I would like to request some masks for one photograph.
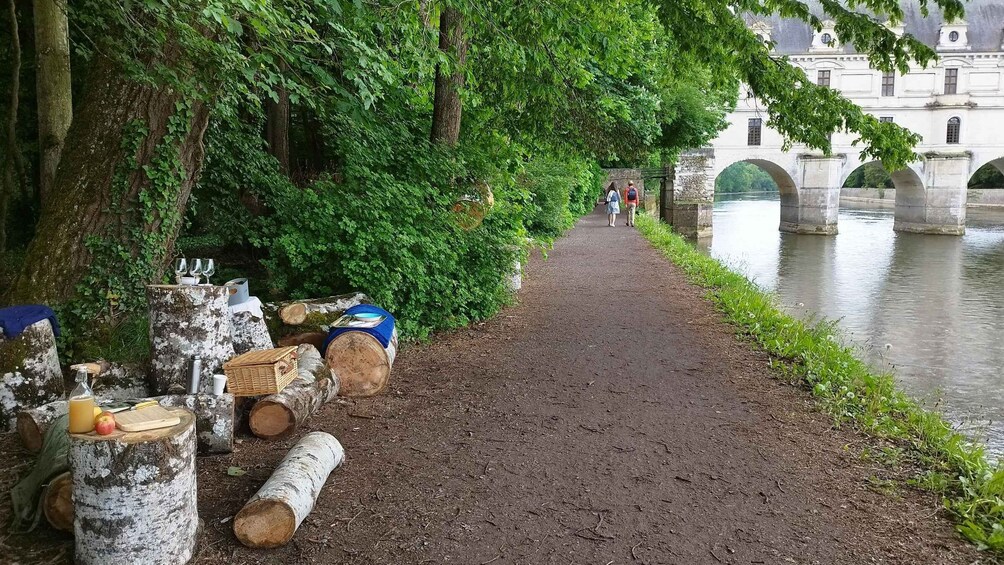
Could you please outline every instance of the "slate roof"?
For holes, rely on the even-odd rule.
[[[968,24],[969,52],[997,52],[1002,50],[1001,46],[1004,39],[1004,0],[964,0],[965,10],[964,18]],[[772,27],[771,38],[776,43],[775,52],[781,54],[807,54],[812,41],[813,31],[809,25],[799,20],[783,19],[776,17],[766,18],[747,16],[747,22],[766,21]],[[907,33],[911,34],[930,46],[936,46],[943,19],[939,8],[931,1],[929,16],[925,19],[921,14],[918,2],[907,0],[900,2],[904,15],[904,23]],[[823,20],[827,19],[819,2],[815,0],[805,0],[811,11]],[[855,53],[854,45],[844,45],[842,51],[846,53]]]

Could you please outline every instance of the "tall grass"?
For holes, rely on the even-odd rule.
[[[782,311],[772,296],[741,275],[733,272],[716,260],[701,253],[666,225],[651,217],[639,216],[636,224],[642,234],[695,284],[707,290],[707,297],[742,334],[771,356],[771,364],[778,374],[804,385],[837,424],[850,424],[866,434],[896,444],[901,452],[900,463],[908,462],[920,470],[913,484],[941,495],[945,507],[956,517],[960,533],[980,547],[1004,556],[1004,466],[989,463],[982,446],[956,431],[939,414],[926,410],[898,390],[891,375],[876,373],[835,338],[836,327],[830,322],[805,323]]]

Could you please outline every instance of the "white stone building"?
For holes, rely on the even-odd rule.
[[[900,2],[906,15],[903,25],[892,28],[896,34],[908,33],[936,49],[939,58],[925,69],[915,63],[908,74],[885,73],[872,69],[865,55],[857,53],[853,45],[843,44],[830,21],[818,33],[800,20],[747,18],[747,23],[779,56],[785,55],[812,80],[835,89],[873,115],[908,128],[924,138],[915,151],[926,158],[891,174],[896,187],[896,226],[897,230],[931,233],[962,234],[965,228],[966,190],[970,175],[989,162],[1004,173],[1004,0],[972,0],[966,3],[966,21],[945,22],[934,5],[928,18],[921,16],[917,1]],[[768,118],[761,104],[744,89],[727,127],[712,144],[713,154],[705,149],[696,157],[683,157],[677,167],[676,200],[699,204],[713,195],[714,179],[727,167],[739,161],[751,162],[767,170],[781,188],[782,211],[781,230],[802,233],[836,234],[839,190],[848,176],[863,163],[859,156],[860,148],[851,146],[854,134],[837,133],[832,137],[833,151],[829,158],[802,145],[783,150],[783,137],[767,125]],[[701,218],[692,233],[702,236],[710,233],[710,210],[683,210],[685,217]],[[815,14],[824,16],[816,2],[807,2]]]

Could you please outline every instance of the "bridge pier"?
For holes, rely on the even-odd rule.
[[[779,186],[781,190],[781,217],[779,229],[783,232],[802,234],[835,235],[837,231],[842,168],[845,160],[844,156],[830,156],[800,155],[797,160],[798,176],[795,186]]]
[[[969,153],[953,154],[930,154],[925,155],[923,182],[909,170],[894,172],[893,178],[897,188],[896,193],[894,230],[903,232],[951,235],[963,235],[965,231],[967,190],[972,157]]]
[[[674,229],[678,233],[689,238],[706,238],[712,236],[712,223],[715,180],[714,167],[714,151],[708,147],[685,152],[678,157],[672,178],[667,178],[663,199],[663,217]]]

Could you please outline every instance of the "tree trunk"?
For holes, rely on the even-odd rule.
[[[360,397],[371,396],[377,394],[386,388],[397,351],[397,334],[395,329],[394,336],[386,348],[374,337],[366,333],[358,331],[348,331],[340,334],[330,342],[324,354],[326,362],[340,382],[340,392],[341,396]]]
[[[298,527],[313,508],[317,498],[329,475],[344,459],[344,451],[338,440],[328,433],[319,431],[307,434],[291,449],[268,480],[240,511],[234,519],[234,531],[237,537],[244,545],[254,548],[273,548],[282,546],[289,542]]]
[[[40,162],[39,191],[43,206],[52,189],[66,136],[71,124],[72,110],[70,56],[66,0],[33,0],[36,53],[36,87]]]
[[[8,103],[8,113],[5,125],[3,144],[4,149],[2,174],[0,174],[0,257],[5,252],[7,239],[6,224],[10,199],[14,194],[22,192],[25,185],[25,167],[16,135],[20,91],[21,52],[16,7],[16,0],[8,0],[8,16],[10,20],[10,44],[12,62],[10,80],[10,91]]]
[[[45,435],[53,421],[68,412],[68,405],[66,400],[55,400],[46,404],[36,407],[23,410],[17,414],[16,428],[24,446],[31,452],[36,453],[41,449]]]
[[[134,433],[114,432],[110,435],[70,434],[70,461],[74,510],[75,562],[80,564],[141,563],[152,565],[173,565],[187,563],[193,555],[198,525],[195,458],[196,450],[195,417],[185,410],[177,410],[182,422],[172,427]]]
[[[141,364],[121,364],[99,361],[102,370],[93,379],[92,389],[96,396],[105,399],[122,401],[123,400],[144,398],[150,396],[146,367]]]
[[[162,406],[187,408],[195,414],[198,452],[200,455],[223,454],[232,452],[235,426],[235,408],[234,395],[226,394],[218,396],[210,394],[199,394],[195,395],[170,395],[156,398]]]
[[[266,138],[270,154],[276,157],[283,172],[288,174],[290,168],[289,137],[290,105],[289,93],[285,88],[277,87],[276,91],[279,101],[275,101],[269,96],[266,101]]]
[[[212,376],[222,372],[223,363],[234,356],[230,312],[228,306],[228,291],[224,286],[148,285],[147,290],[151,344],[150,385],[153,394],[174,394],[187,393],[193,358],[198,357],[201,362],[199,392],[208,393],[212,391]]]
[[[468,43],[464,36],[464,28],[463,15],[455,8],[444,8],[440,16],[439,41],[439,49],[455,60],[455,67],[449,75],[441,67],[437,65],[431,138],[432,142],[455,146],[459,140],[461,124],[462,104],[460,97],[460,91],[464,85],[463,69],[466,59]]]
[[[64,397],[63,375],[59,363],[54,335],[49,320],[41,320],[28,327],[17,337],[6,339],[0,333],[0,430],[11,431],[15,429],[18,413],[23,410],[35,408]]]
[[[73,527],[72,474],[67,471],[51,479],[43,491],[41,498],[43,512],[49,524],[58,531],[73,533]]]
[[[261,398],[252,409],[250,415],[250,427],[253,434],[261,439],[274,440],[289,436],[323,405],[338,396],[339,382],[333,376],[317,349],[311,345],[300,345],[297,350],[298,360],[298,377],[279,393]]]
[[[183,211],[204,159],[203,140],[209,111],[200,102],[188,102],[172,90],[131,81],[109,58],[97,57],[88,72],[88,86],[72,122],[52,188],[44,206],[22,270],[6,298],[12,303],[60,304],[74,297],[80,281],[87,281],[102,296],[110,276],[131,277],[120,282],[130,295],[118,299],[140,298],[142,285],[161,278],[182,222]],[[129,269],[123,275],[122,263],[129,263]],[[160,175],[148,175],[147,171],[162,171]],[[125,259],[121,256],[122,247],[129,256]]]
[[[271,334],[278,339],[293,334],[299,334],[313,332],[322,332],[327,333],[331,324],[344,314],[345,310],[358,305],[371,303],[369,297],[361,293],[351,293],[338,296],[265,304],[262,309]]]

